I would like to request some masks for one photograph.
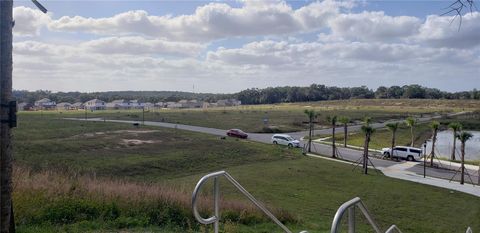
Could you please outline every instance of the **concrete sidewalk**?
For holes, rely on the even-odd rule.
[[[480,186],[475,186],[471,184],[466,184],[462,185],[458,182],[454,181],[450,182],[448,180],[430,177],[427,176],[426,178],[413,172],[407,170],[418,164],[415,162],[406,162],[387,167],[378,167],[377,169],[381,171],[384,175],[389,177],[424,184],[439,187],[461,192],[470,194],[475,196],[480,197]],[[348,164],[354,165],[354,163],[348,161],[340,160],[312,154],[306,154],[310,157],[323,159]]]

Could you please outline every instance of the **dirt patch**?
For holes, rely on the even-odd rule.
[[[122,139],[120,144],[126,146],[137,146],[145,144],[153,144],[161,142],[162,141],[156,140],[148,140],[130,139]]]
[[[115,134],[128,134],[133,136],[137,136],[140,134],[147,134],[151,133],[160,132],[159,130],[118,130],[116,131],[107,131],[103,132],[101,131],[99,132],[87,133],[75,135],[70,137],[71,138],[75,139],[76,138],[88,138],[98,136],[105,136]]]

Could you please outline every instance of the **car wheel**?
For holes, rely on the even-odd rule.
[[[289,148],[292,148],[293,146],[290,142],[288,145]]]
[[[413,156],[409,155],[408,157],[407,155],[407,161],[414,161],[414,160]]]
[[[277,145],[278,144],[277,141],[273,141],[273,144]]]
[[[385,152],[384,155],[385,157],[390,158],[390,153],[389,152]]]

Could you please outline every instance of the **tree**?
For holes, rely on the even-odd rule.
[[[432,130],[433,131],[432,146],[430,157],[430,166],[433,167],[433,161],[435,154],[435,147],[437,136],[438,131],[440,124],[438,121],[432,121],[430,125],[430,127]]]
[[[461,179],[460,184],[464,185],[464,179],[465,167],[464,163],[465,155],[465,145],[468,140],[474,136],[471,133],[463,131],[457,135],[457,138],[460,140],[461,144],[461,156],[462,154],[461,161]]]
[[[339,118],[338,121],[343,124],[344,128],[344,147],[347,147],[348,128],[348,123],[350,122],[350,118],[346,117],[347,116],[343,116]]]
[[[391,147],[390,154],[390,159],[393,160],[394,155],[393,153],[395,145],[396,139],[396,133],[399,126],[399,123],[397,122],[395,123],[390,123],[386,124],[387,129],[391,131],[392,133]]]
[[[363,162],[364,174],[367,174],[368,172],[368,153],[369,145],[371,137],[375,130],[374,129],[370,124],[371,120],[370,118],[365,118],[364,123],[365,124],[361,127],[361,131],[365,134],[364,149]]]
[[[332,128],[332,158],[335,158],[336,156],[336,145],[335,132],[337,120],[337,116],[328,116],[327,119],[327,121],[331,124]]]
[[[410,127],[411,139],[411,144],[410,146],[414,147],[414,128],[417,123],[417,120],[416,119],[412,117],[407,117],[405,121],[406,125]]]
[[[307,109],[303,111],[307,116],[309,120],[309,131],[308,148],[308,152],[311,152],[311,146],[313,134],[312,136],[313,125],[313,122],[316,117],[316,114],[314,110],[307,110]]]
[[[462,125],[458,122],[451,122],[448,126],[449,128],[453,130],[453,145],[451,155],[451,160],[455,160],[456,158],[455,159],[456,150],[456,146],[457,132],[462,129]]]

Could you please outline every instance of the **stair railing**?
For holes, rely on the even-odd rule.
[[[245,196],[258,208],[265,214],[277,225],[282,228],[284,232],[289,233],[293,233],[265,207],[257,200],[244,188],[228,173],[224,171],[219,171],[203,176],[198,182],[194,190],[192,195],[192,199],[193,213],[197,221],[205,225],[213,224],[215,233],[219,233],[220,213],[220,207],[219,203],[220,197],[220,193],[219,178],[223,176],[241,192]],[[198,196],[200,190],[207,180],[213,179],[214,185],[214,215],[208,218],[204,218],[199,214],[197,206]],[[303,231],[299,233],[308,233],[307,231]]]
[[[373,229],[377,233],[381,233],[383,232],[375,221],[372,216],[369,212],[366,206],[359,197],[356,197],[351,200],[346,202],[340,206],[335,215],[333,220],[331,229],[331,233],[336,233],[340,232],[341,220],[344,214],[348,211],[348,233],[356,233],[355,219],[355,215],[356,207],[359,209]],[[387,233],[392,233],[396,231],[399,233],[402,233],[396,225],[393,225],[384,232]]]

